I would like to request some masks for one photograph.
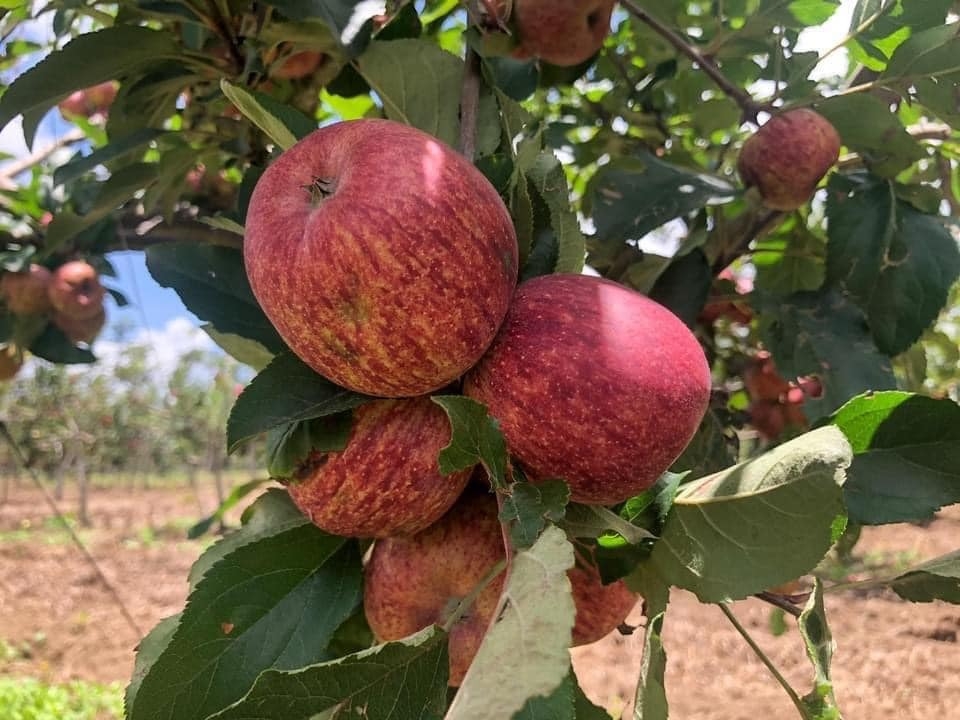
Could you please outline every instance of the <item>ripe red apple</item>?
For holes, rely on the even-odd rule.
[[[71,342],[92,344],[94,340],[98,337],[106,322],[106,314],[101,301],[99,312],[88,317],[81,317],[71,316],[61,312],[55,312],[52,317],[53,322],[65,335]]]
[[[376,637],[382,641],[401,639],[434,623],[442,623],[459,602],[469,595],[505,555],[496,501],[491,494],[472,484],[442,519],[417,535],[376,541],[365,571],[364,607],[367,620]],[[623,621],[636,602],[637,596],[626,589],[622,581],[603,587],[595,569],[573,568],[568,572],[577,613],[572,635],[574,645],[592,642],[607,634]],[[503,587],[503,575],[498,575],[480,592],[473,605],[451,629],[449,639],[450,685],[459,686],[488,629]]]
[[[111,80],[91,87],[73,92],[58,104],[61,114],[68,119],[72,116],[90,117],[97,113],[105,113],[114,102],[117,92],[117,85]]]
[[[505,314],[516,283],[518,252],[512,220],[496,190],[472,164],[439,140],[419,130],[392,121],[367,119],[339,123],[317,130],[283,153],[264,173],[253,192],[248,209],[244,247],[246,270],[255,296],[289,347],[312,368],[340,385],[369,395],[400,397],[421,395],[449,384],[476,363],[493,338]]]
[[[471,470],[442,476],[438,466],[438,452],[450,442],[451,432],[447,414],[427,397],[374,401],[354,410],[351,432],[345,449],[339,452],[315,453],[304,463],[287,487],[293,501],[318,527],[332,534],[351,537],[386,537],[419,532],[443,516],[466,486]]]
[[[100,282],[98,273],[94,267],[84,261],[70,261],[55,270],[48,290],[49,298],[54,309],[65,316],[81,319],[90,319],[100,314],[103,309],[103,302],[106,291]]]
[[[302,51],[291,54],[279,64],[270,68],[269,76],[276,79],[298,79],[306,77],[314,73],[327,58],[323,53],[315,51]]]
[[[684,324],[669,310],[640,294],[608,280],[581,275],[550,275],[532,279],[518,288],[506,319],[491,348],[465,379],[464,393],[483,403],[500,424],[510,450],[534,479],[563,478],[569,484],[573,501],[606,505],[621,502],[651,486],[688,444],[707,408],[711,384],[710,371],[700,345]]]
[[[48,294],[48,288],[51,282],[52,275],[48,269],[40,265],[31,264],[25,272],[11,272],[3,273],[0,277],[0,294],[5,302],[8,309],[15,314],[44,314],[52,308]]]
[[[765,205],[776,210],[793,211],[809,201],[820,181],[837,161],[842,142],[835,128],[821,115],[810,109],[802,108],[783,113],[772,118],[744,143],[738,161],[738,172],[747,187],[756,186]]]
[[[23,364],[23,358],[21,353],[12,345],[8,345],[0,349],[0,381],[4,381],[12,379],[19,371]]]
[[[616,0],[513,0],[513,23],[517,31],[519,46],[514,55],[518,57],[538,57],[552,64],[562,66],[573,66],[585,61],[600,50],[610,30],[611,17]]]

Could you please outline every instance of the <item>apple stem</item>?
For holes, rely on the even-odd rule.
[[[699,66],[713,81],[721,89],[736,102],[743,112],[744,119],[756,124],[759,111],[773,111],[769,106],[755,101],[747,92],[726,78],[713,61],[704,55],[677,33],[637,5],[634,0],[621,0],[621,4],[634,16],[667,40],[672,46]]]
[[[755,597],[780,609],[798,619],[802,612],[800,608],[788,599],[770,592],[765,591],[760,593],[756,593]]]
[[[315,207],[319,205],[327,198],[334,194],[336,187],[334,181],[326,178],[314,177],[311,183],[303,186],[303,189],[310,194],[312,205]]]
[[[480,57],[474,50],[468,47],[466,51],[464,75],[461,93],[460,110],[460,124],[459,147],[462,154],[472,163],[475,157],[477,132],[480,88]]]

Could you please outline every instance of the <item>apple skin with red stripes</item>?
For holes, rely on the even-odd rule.
[[[300,467],[286,487],[293,501],[312,522],[326,532],[342,536],[367,538],[411,534],[421,531],[440,518],[452,506],[467,484],[472,468],[445,476],[440,473],[437,455],[451,440],[451,429],[446,413],[428,397],[372,401],[354,410],[350,435],[344,450],[327,453],[313,453]]]
[[[500,334],[478,365],[464,379],[464,394],[486,405],[490,414],[498,420],[509,449],[531,479],[563,478],[568,483],[573,501],[601,505],[617,504],[649,488],[687,446],[707,410],[711,387],[710,371],[700,344],[687,327],[668,309],[631,289],[605,279],[581,275],[556,274],[538,277],[519,285]]]
[[[599,51],[611,30],[611,17],[616,4],[615,0],[512,0],[512,19],[519,37],[519,46],[514,56],[519,58],[538,57],[549,63],[560,66],[573,66],[584,62]]]
[[[366,119],[338,123],[313,132],[280,155],[263,174],[251,196],[245,225],[244,260],[253,294],[290,349],[317,372],[345,388],[380,397],[409,397],[428,393],[459,379],[482,355],[500,326],[516,284],[519,249],[509,212],[494,187],[468,160],[431,135],[390,120]]]

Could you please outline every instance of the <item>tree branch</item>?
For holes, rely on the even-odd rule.
[[[766,105],[757,102],[743,89],[726,78],[713,61],[705,56],[682,37],[643,9],[633,0],[621,0],[621,5],[639,20],[647,25],[669,42],[672,46],[695,63],[712,79],[715,84],[737,103],[746,119],[757,125],[757,116],[760,111],[771,108]]]
[[[14,191],[19,187],[13,179],[19,174],[41,162],[60,149],[79,142],[85,139],[84,132],[77,127],[70,131],[55,141],[24,157],[0,167],[0,190]]]
[[[460,124],[459,147],[461,152],[470,162],[474,161],[476,150],[476,140],[478,121],[480,85],[480,59],[478,54],[468,46],[466,51],[464,75],[461,92],[460,111]]]

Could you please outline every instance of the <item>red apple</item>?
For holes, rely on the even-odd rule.
[[[314,370],[351,390],[384,397],[417,396],[442,387],[458,378],[478,360],[492,340],[504,316],[515,286],[518,260],[516,238],[510,215],[495,189],[473,165],[442,142],[424,132],[392,121],[368,119],[337,123],[314,132],[282,154],[264,173],[250,198],[243,254],[251,286],[260,304],[289,347]]]
[[[107,81],[72,93],[59,103],[58,108],[67,120],[72,116],[90,117],[98,113],[105,113],[115,100],[117,92],[117,84],[111,81]]]
[[[772,118],[744,143],[738,161],[738,170],[743,181],[749,187],[756,186],[765,205],[776,210],[793,211],[809,201],[820,181],[837,161],[842,141],[835,129],[824,117],[812,110],[802,108],[783,113]]]
[[[599,51],[610,30],[611,17],[616,0],[513,0],[513,23],[517,31],[519,46],[514,54],[518,57],[538,57],[551,64],[562,66],[573,66],[585,61]]]
[[[12,379],[19,371],[23,364],[23,358],[21,353],[12,345],[8,345],[0,349],[0,381],[4,381]]]
[[[446,476],[440,474],[437,458],[440,450],[450,442],[451,432],[447,414],[426,396],[411,399],[374,401],[356,409],[348,442],[344,450],[325,454],[315,453],[304,463],[288,486],[288,490],[295,503],[318,527],[332,534],[351,537],[386,537],[419,532],[443,516],[466,486],[471,469]]]
[[[52,317],[53,322],[66,336],[72,343],[84,343],[91,344],[98,337],[106,322],[106,314],[101,302],[99,313],[86,317],[71,316],[60,312],[55,312]]]
[[[490,493],[472,484],[453,507],[441,520],[417,535],[376,541],[365,571],[364,607],[368,622],[376,637],[382,641],[401,639],[434,623],[442,623],[461,600],[468,596],[505,556],[496,500]],[[574,645],[590,643],[605,635],[622,622],[635,604],[637,597],[620,581],[607,586],[601,586],[596,568],[575,568],[568,571],[577,614],[572,634]],[[449,639],[450,685],[459,686],[488,629],[503,586],[503,574],[493,579],[478,595],[473,605],[451,629]]]
[[[81,319],[90,319],[100,314],[103,309],[103,302],[106,292],[100,281],[96,269],[84,261],[70,261],[55,270],[48,290],[49,298],[54,309],[65,316]]]
[[[688,444],[706,410],[710,393],[710,371],[700,345],[684,324],[666,308],[627,288],[607,280],[583,275],[548,275],[529,280],[518,288],[503,326],[489,351],[465,379],[464,393],[486,405],[491,415],[499,421],[510,451],[534,479],[563,478],[569,484],[573,501],[605,505],[621,502],[651,486]]]
[[[324,61],[326,57],[323,53],[314,51],[300,51],[292,54],[270,69],[269,76],[276,79],[299,79],[313,74]]]
[[[49,270],[41,265],[31,264],[25,272],[11,272],[3,273],[0,277],[0,294],[5,302],[8,309],[15,314],[44,314],[52,308],[47,291],[53,277]]]

